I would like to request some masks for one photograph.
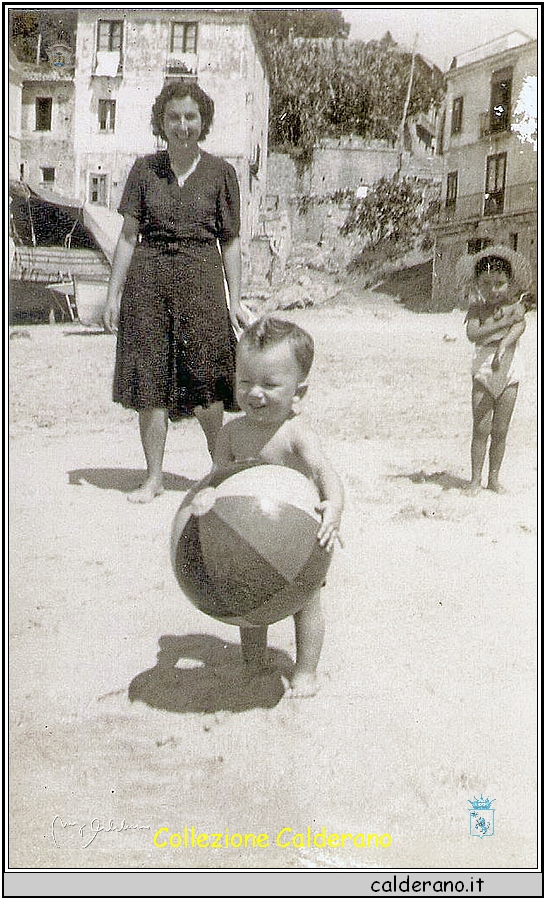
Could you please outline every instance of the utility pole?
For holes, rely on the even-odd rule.
[[[404,105],[402,118],[399,130],[399,139],[398,137],[399,151],[398,165],[396,177],[399,177],[401,172],[403,160],[404,138],[404,132],[411,96],[414,75],[416,51],[418,40],[418,34],[416,33],[413,45],[409,81]]]

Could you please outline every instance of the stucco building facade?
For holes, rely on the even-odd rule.
[[[518,32],[514,32],[467,53],[454,61],[446,76],[447,84],[445,132],[443,141],[444,167],[442,194],[441,224],[437,230],[433,279],[433,300],[441,305],[442,299],[453,301],[455,265],[458,259],[466,253],[473,253],[492,243],[503,243],[525,254],[536,269],[537,257],[537,163],[536,138],[520,128],[525,106],[532,105],[533,87],[536,98],[537,42]],[[528,116],[532,120],[532,109],[527,109]]]
[[[262,58],[250,21],[250,14],[242,10],[210,10],[206,9],[88,7],[79,9],[73,58],[70,53],[50,57],[50,63],[24,67],[21,142],[22,175],[28,182],[106,210],[116,210],[130,168],[135,158],[163,146],[160,140],[152,135],[150,120],[153,101],[168,78],[195,79],[215,101],[215,116],[210,134],[203,143],[203,149],[228,159],[237,171],[241,187],[242,237],[245,246],[258,231],[260,213],[265,204],[269,87]]]

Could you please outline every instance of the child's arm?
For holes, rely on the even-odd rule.
[[[502,316],[495,319],[491,314],[482,323],[477,305],[471,307],[468,314],[466,331],[468,339],[473,343],[484,344],[496,339],[501,340],[507,336],[512,326],[524,322],[525,311],[522,303],[518,302],[502,307]]]
[[[328,459],[324,454],[315,435],[299,428],[293,448],[307,466],[318,489],[321,501],[319,508],[322,516],[322,520],[317,536],[320,546],[325,548],[329,551],[333,550],[336,537],[339,541],[339,530],[344,501],[344,495],[342,483],[336,471]]]
[[[515,322],[501,339],[498,346],[492,361],[491,366],[493,370],[497,369],[500,365],[502,357],[508,348],[517,342],[525,330],[526,326],[525,319]]]

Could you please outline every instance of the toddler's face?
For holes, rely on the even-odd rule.
[[[241,409],[252,423],[267,426],[280,424],[288,418],[293,410],[294,399],[298,396],[301,379],[299,367],[288,342],[285,341],[266,349],[251,349],[242,345],[238,348],[236,379],[236,398]]]
[[[484,271],[479,274],[477,279],[477,283],[480,293],[485,301],[492,304],[501,303],[508,300],[510,292],[510,280],[508,276],[504,271]]]

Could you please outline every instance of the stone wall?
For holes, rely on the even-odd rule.
[[[253,265],[248,271],[247,283],[256,289],[267,284],[272,285],[282,279],[286,265],[297,249],[312,265],[330,272],[341,272],[361,248],[362,240],[358,235],[342,236],[340,231],[350,207],[350,198],[332,198],[340,191],[363,192],[381,178],[393,176],[400,162],[397,150],[385,141],[368,142],[354,136],[338,139],[324,139],[315,147],[311,164],[305,168],[290,154],[274,150],[269,153],[267,172],[267,203],[262,218],[261,235],[253,251]],[[441,180],[442,158],[404,153],[402,160],[402,175]],[[280,217],[284,215],[283,253],[277,257],[272,246],[278,238]]]
[[[281,204],[287,196],[298,194],[321,196],[345,189],[355,190],[362,185],[370,186],[381,177],[394,175],[398,161],[398,155],[395,149],[384,141],[369,142],[353,137],[339,139],[329,139],[321,141],[315,148],[311,165],[300,171],[297,163],[289,154],[276,151],[270,152],[268,159],[268,196],[270,204],[277,198]]]

